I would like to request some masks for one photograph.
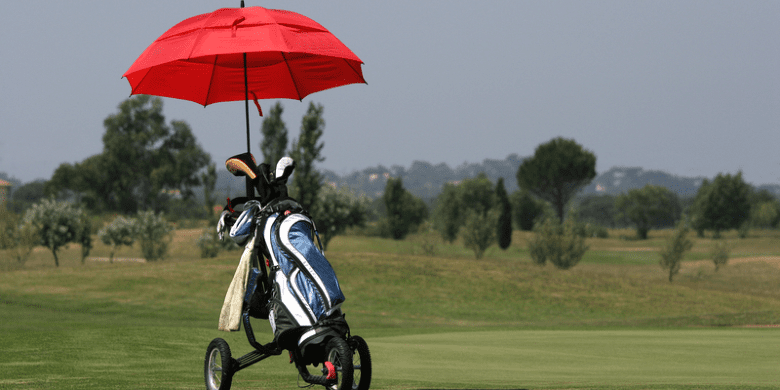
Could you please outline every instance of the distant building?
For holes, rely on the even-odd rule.
[[[10,188],[13,184],[3,180],[0,180],[0,207],[5,207],[8,197],[9,192],[10,194]]]

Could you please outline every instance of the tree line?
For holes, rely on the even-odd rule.
[[[260,149],[263,161],[273,166],[282,156],[291,156],[298,164],[290,182],[290,195],[301,203],[314,217],[326,248],[333,237],[344,233],[351,227],[364,228],[372,220],[376,234],[400,241],[426,223],[437,231],[444,241],[451,243],[458,239],[479,258],[493,244],[505,249],[511,245],[512,229],[535,230],[539,239],[531,243],[531,253],[537,263],[543,264],[547,259],[563,269],[573,266],[586,248],[580,238],[606,235],[606,228],[629,224],[635,228],[638,239],[646,239],[650,230],[677,225],[682,219],[701,236],[708,230],[717,238],[725,230],[738,229],[743,236],[750,227],[776,227],[780,221],[780,203],[769,191],[756,191],[742,179],[742,174],[719,174],[712,180],[705,180],[694,199],[681,199],[668,188],[650,185],[616,196],[605,195],[577,198],[578,193],[595,178],[596,155],[573,140],[559,137],[537,146],[533,156],[520,164],[515,177],[520,190],[508,195],[502,178],[493,184],[484,174],[458,182],[446,184],[436,199],[428,204],[405,189],[401,178],[388,177],[383,196],[373,201],[350,190],[325,183],[316,165],[323,161],[324,107],[311,103],[302,119],[299,136],[290,143],[287,126],[282,119],[283,106],[276,102],[262,122]],[[79,204],[92,212],[112,212],[127,216],[149,210],[156,214],[166,212],[169,217],[213,218],[216,165],[197,142],[188,124],[182,121],[165,122],[160,98],[138,95],[123,101],[116,112],[104,120],[103,151],[80,162],[60,164],[49,181],[32,183],[28,188],[20,188],[17,193],[43,193],[42,197]],[[555,244],[566,245],[575,256],[567,260],[547,244],[566,236],[568,241]],[[204,200],[194,199],[193,187],[203,186]],[[73,233],[73,241],[82,233]]]

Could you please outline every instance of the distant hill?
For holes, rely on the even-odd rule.
[[[443,163],[435,165],[421,161],[414,161],[408,169],[397,165],[389,168],[381,166],[369,168],[343,176],[328,171],[324,172],[326,180],[341,186],[345,185],[371,197],[378,197],[382,195],[388,177],[400,177],[403,181],[404,187],[415,195],[424,199],[437,197],[445,183],[455,182],[474,177],[483,172],[495,183],[502,176],[509,192],[515,191],[517,187],[515,176],[522,159],[517,154],[512,154],[503,160],[486,159],[481,163],[465,163],[453,169]]]
[[[632,189],[641,188],[648,184],[656,185],[666,187],[682,198],[695,196],[705,177],[682,177],[659,171],[654,170],[648,171],[638,167],[613,167],[608,171],[597,176],[582,192],[586,194],[608,194],[615,195],[626,192]]]
[[[524,158],[512,153],[503,160],[486,159],[479,163],[464,163],[454,169],[443,163],[435,164],[416,160],[408,168],[396,165],[387,167],[381,165],[342,175],[327,170],[323,172],[326,182],[341,186],[347,186],[372,198],[377,198],[382,195],[388,177],[402,177],[404,187],[415,195],[424,199],[431,199],[437,197],[445,183],[462,181],[484,172],[493,183],[497,182],[498,178],[503,177],[507,191],[511,193],[517,190],[516,173]],[[683,198],[694,196],[705,177],[684,177],[657,170],[645,170],[639,167],[614,167],[599,175],[582,191],[584,195],[607,194],[615,195],[650,184],[665,186]],[[217,184],[217,189],[233,196],[244,193],[244,179],[231,176],[227,171],[221,171]],[[766,189],[780,198],[780,185],[760,185],[758,189]]]

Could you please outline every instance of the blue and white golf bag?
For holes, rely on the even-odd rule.
[[[311,219],[297,207],[274,213],[262,220],[257,228],[262,228],[265,247],[268,251],[272,289],[272,295],[268,304],[268,315],[277,343],[281,346],[290,348],[295,341],[305,357],[307,349],[318,349],[331,336],[344,336],[348,331],[348,327],[340,308],[345,299],[334,270],[314,241],[315,237],[319,241],[314,224]]]

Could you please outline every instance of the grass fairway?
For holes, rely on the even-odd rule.
[[[608,389],[780,389],[780,309],[780,239],[777,232],[762,232],[744,240],[734,240],[734,262],[716,273],[706,257],[712,240],[698,238],[680,273],[671,284],[657,265],[656,249],[666,233],[658,231],[647,241],[613,239],[589,241],[591,248],[582,263],[567,271],[531,265],[524,247],[525,236],[517,231],[509,251],[490,250],[478,263],[462,246],[439,243],[434,254],[421,255],[418,235],[401,242],[367,237],[336,237],[328,253],[347,297],[344,309],[354,333],[367,338],[375,363],[373,389],[445,388]],[[194,243],[200,231],[177,231],[169,259],[156,263],[80,263],[78,246],[60,252],[61,268],[54,268],[51,253],[37,249],[24,268],[16,265],[0,250],[0,389],[202,389],[204,350],[212,338],[225,337],[237,357],[251,350],[243,332],[227,333],[216,331],[220,307],[237,262],[238,252],[227,252],[214,259],[200,259]],[[284,356],[272,358],[236,374],[233,389],[296,389],[296,372]],[[261,339],[271,338],[267,325],[259,320],[254,328]],[[138,248],[124,248],[118,257],[139,257]],[[91,256],[106,256],[109,250],[97,243]]]
[[[377,379],[386,384],[412,382],[421,387],[464,388],[566,388],[589,389],[648,388],[780,388],[780,355],[776,352],[780,341],[780,331],[764,329],[714,329],[656,330],[567,330],[539,331],[521,330],[462,332],[384,337],[369,340],[377,356]]]

